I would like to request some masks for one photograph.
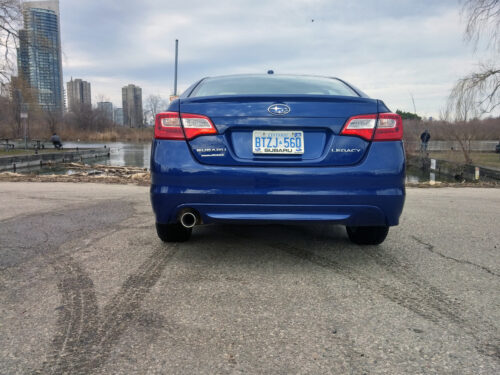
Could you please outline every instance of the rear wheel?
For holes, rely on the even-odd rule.
[[[183,242],[189,240],[192,232],[192,228],[186,228],[182,226],[182,225],[178,223],[174,224],[164,224],[156,223],[156,228],[158,236],[163,242]]]
[[[354,227],[348,226],[346,227],[349,238],[354,243],[362,245],[376,245],[380,244],[384,241],[387,236],[389,230],[389,226],[364,226]]]

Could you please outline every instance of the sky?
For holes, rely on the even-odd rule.
[[[414,111],[413,96],[417,114],[438,117],[456,80],[477,68],[479,61],[488,57],[487,51],[477,50],[464,42],[463,33],[465,25],[459,0],[420,1],[390,0],[363,1],[311,0],[204,0],[60,0],[64,81],[79,77],[90,82],[93,103],[106,99],[121,108],[121,88],[131,82],[143,88],[143,101],[150,95],[160,95],[166,99],[173,93],[175,40],[179,39],[179,58],[178,91],[182,92],[201,77],[243,73],[264,73],[271,68],[277,74],[309,74],[339,77],[360,88],[371,97],[383,100],[391,110]]]

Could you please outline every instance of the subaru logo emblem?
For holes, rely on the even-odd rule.
[[[289,113],[290,112],[290,108],[287,105],[283,104],[274,104],[269,107],[268,108],[268,112],[272,114],[273,115],[285,115]]]

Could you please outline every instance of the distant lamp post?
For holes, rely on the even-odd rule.
[[[24,127],[24,133],[25,149],[29,148],[28,147],[27,129],[28,113],[26,112],[21,112],[20,114],[20,118],[23,123]]]
[[[24,102],[24,98],[22,93],[21,90],[17,89],[15,90],[16,96],[16,100],[18,105],[20,122],[22,122],[24,127],[24,131],[25,149],[27,149],[27,145],[28,141],[27,142],[28,132],[28,105]]]
[[[25,149],[29,148],[28,147],[28,104],[24,103],[24,101],[21,92],[20,94],[21,103],[20,106],[20,119],[22,123],[23,121],[24,133]]]
[[[177,85],[178,67],[178,39],[176,39],[175,42],[175,63],[174,82],[174,96],[177,96]]]

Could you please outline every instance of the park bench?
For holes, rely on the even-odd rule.
[[[9,139],[6,138],[1,140],[4,142],[0,143],[0,146],[4,146],[4,150],[7,151],[11,150],[9,149],[14,149],[15,145],[11,143],[9,143]]]
[[[36,150],[44,149],[45,148],[44,141],[36,139],[32,139],[31,141],[32,143],[32,147]]]

